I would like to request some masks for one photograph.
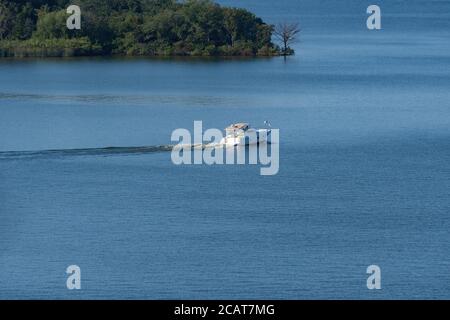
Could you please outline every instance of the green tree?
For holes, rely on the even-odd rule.
[[[0,39],[7,39],[10,37],[12,29],[14,25],[13,20],[13,15],[10,8],[6,3],[0,2]]]
[[[38,15],[37,28],[36,32],[34,33],[34,37],[41,39],[48,39],[69,38],[69,31],[66,26],[67,15],[65,10],[61,10],[52,12],[48,11],[48,7],[38,11]]]

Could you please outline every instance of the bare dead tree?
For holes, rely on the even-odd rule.
[[[275,28],[273,33],[274,33],[275,38],[281,42],[283,46],[282,53],[283,51],[283,55],[288,55],[289,53],[290,48],[289,46],[293,43],[297,41],[298,34],[299,34],[301,30],[298,23],[279,23]]]

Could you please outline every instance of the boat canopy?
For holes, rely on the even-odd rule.
[[[237,124],[233,124],[226,128],[226,131],[234,131],[241,130],[245,131],[249,129],[249,124],[247,123],[235,123]]]

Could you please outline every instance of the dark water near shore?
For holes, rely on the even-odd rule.
[[[365,29],[365,1],[224,1],[220,3],[250,8],[269,22],[301,20],[304,33],[295,57],[267,59],[132,59],[0,60],[0,298],[388,298],[450,298],[450,101],[450,1],[379,1],[383,14],[383,31],[370,32]],[[192,129],[194,120],[202,120],[205,128],[223,128],[231,122],[246,121],[260,127],[267,118],[280,132],[280,173],[275,176],[260,176],[258,166],[173,166],[167,147],[174,128]],[[82,291],[67,291],[65,268],[74,263],[82,269]],[[366,287],[366,268],[373,263],[382,268],[382,291],[369,291]]]

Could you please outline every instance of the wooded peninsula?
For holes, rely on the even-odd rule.
[[[25,1],[0,0],[0,57],[57,57],[111,55],[138,56],[276,56],[286,52],[272,42],[273,27],[247,10],[238,8],[223,7],[209,0],[188,0],[184,1],[170,0],[57,0],[50,1],[34,0]],[[69,15],[66,9],[71,5],[77,5],[81,10],[81,29],[69,29],[66,24]]]

